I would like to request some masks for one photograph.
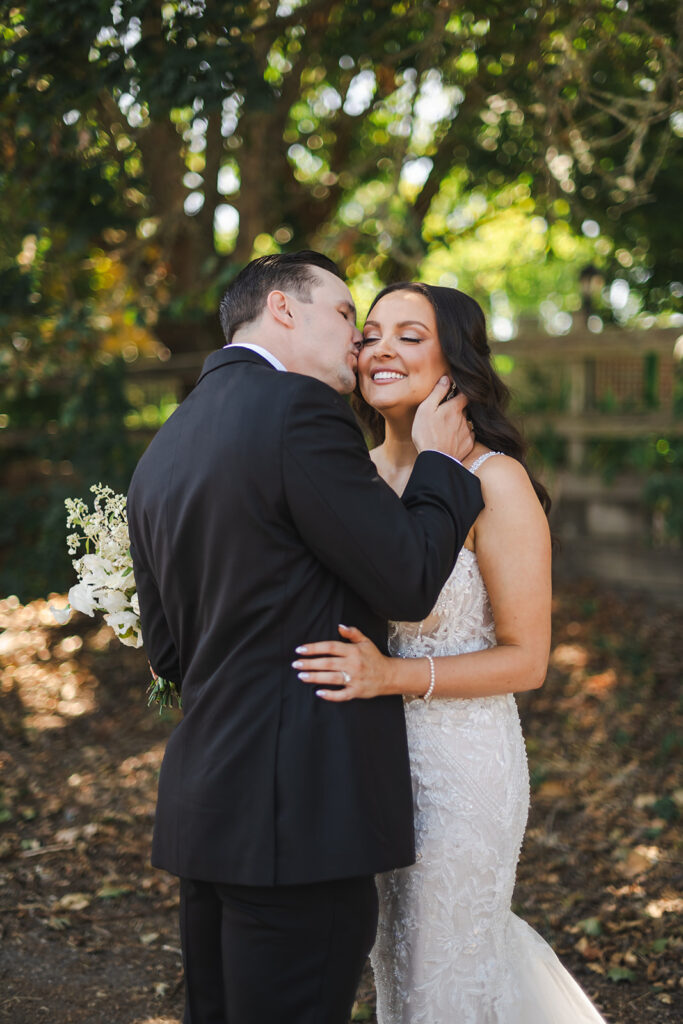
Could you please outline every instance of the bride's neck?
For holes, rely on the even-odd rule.
[[[385,422],[385,439],[382,446],[382,450],[385,460],[394,470],[398,471],[412,467],[417,457],[417,451],[412,440],[411,434],[414,411],[407,415],[399,418],[386,417]]]

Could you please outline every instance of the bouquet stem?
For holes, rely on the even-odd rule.
[[[148,699],[148,707],[151,707],[155,702],[159,704],[159,713],[161,714],[165,708],[172,707],[175,701],[177,707],[182,708],[182,700],[175,683],[160,677],[156,677],[150,684],[147,691]]]

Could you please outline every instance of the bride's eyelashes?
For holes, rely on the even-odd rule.
[[[422,338],[409,336],[400,336],[397,340],[406,342],[419,343],[423,340]],[[363,345],[375,343],[381,341],[381,338],[372,336],[363,337],[362,344]]]

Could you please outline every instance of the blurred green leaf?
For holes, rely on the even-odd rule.
[[[611,980],[617,982],[631,982],[635,980],[637,976],[635,972],[629,968],[616,966],[609,969],[606,976]]]
[[[352,1011],[351,1020],[354,1022],[370,1021],[373,1017],[373,1010],[368,1004],[361,1002],[355,1002]]]

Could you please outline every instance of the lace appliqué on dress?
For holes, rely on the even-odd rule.
[[[405,704],[414,798],[417,859],[414,866],[377,876],[380,910],[377,938],[371,957],[376,981],[378,1024],[582,1024],[598,1024],[603,1020],[543,940],[509,910],[528,810],[529,786],[525,747],[515,701],[510,694],[472,699],[408,699]],[[494,647],[496,626],[475,553],[463,548],[431,614],[421,623],[390,623],[389,651],[399,657],[448,656]],[[486,453],[473,469],[493,453]]]
[[[504,1024],[499,1010],[515,985],[505,957],[506,929],[515,872],[528,808],[528,778],[523,740],[514,698],[505,695],[475,699],[433,699],[428,705],[420,699],[405,702],[412,771],[417,850],[417,865],[377,877],[381,906],[378,933],[372,957],[378,995],[379,1024],[447,1024]],[[391,623],[389,635],[390,653],[404,657],[440,656],[478,651],[495,645],[494,621],[474,552],[464,549],[430,616],[421,623]]]

